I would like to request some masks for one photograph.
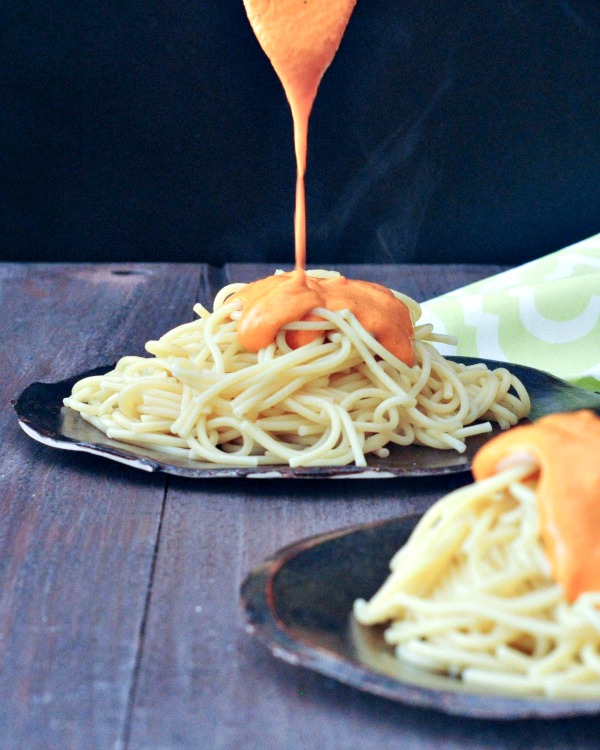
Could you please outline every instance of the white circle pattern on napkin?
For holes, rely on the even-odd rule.
[[[439,347],[445,352],[523,364],[549,372],[570,382],[595,390],[600,390],[600,234],[571,246],[518,267],[467,286],[423,303],[423,316],[420,322],[431,322],[437,331],[453,335],[459,340],[457,347]]]

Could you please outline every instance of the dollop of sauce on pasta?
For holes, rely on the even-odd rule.
[[[294,272],[274,275],[249,284],[232,296],[229,300],[238,299],[242,302],[242,310],[237,329],[237,334],[243,346],[250,351],[255,352],[271,343],[282,326],[295,321],[308,320],[319,320],[318,316],[307,316],[313,308],[323,308],[334,311],[349,310],[354,314],[362,326],[384,347],[407,365],[412,366],[414,360],[413,341],[413,325],[408,307],[387,288],[372,282],[348,279],[342,276],[318,278]],[[319,330],[289,330],[286,335],[287,344],[293,349],[310,342],[321,334]]]
[[[584,410],[578,412],[548,415],[531,424],[515,428],[498,436],[480,449],[474,459],[472,470],[475,479],[480,480],[492,475],[505,466],[532,459],[537,467],[532,474],[537,477],[536,500],[539,514],[542,540],[551,565],[553,579],[563,586],[568,600],[573,601],[582,593],[588,591],[600,591],[600,462],[597,457],[600,446],[600,418],[590,411]]]

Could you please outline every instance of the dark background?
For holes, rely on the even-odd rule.
[[[291,117],[280,84],[250,29],[241,0],[37,0],[3,0],[0,9],[0,260],[145,261],[292,261],[294,170]],[[590,0],[532,2],[493,0],[359,0],[339,52],[323,81],[311,120],[307,180],[308,262],[523,262],[600,231],[600,3]]]

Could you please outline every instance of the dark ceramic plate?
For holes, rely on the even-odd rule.
[[[292,469],[286,466],[263,466],[256,468],[229,467],[169,457],[146,448],[139,448],[112,440],[80,417],[78,413],[63,407],[63,399],[70,394],[73,384],[81,378],[111,370],[112,365],[85,372],[56,383],[34,383],[27,387],[15,403],[15,407],[21,427],[32,438],[52,447],[91,453],[148,471],[157,471],[194,478],[223,477],[274,478],[381,478],[440,475],[468,471],[474,455],[478,448],[496,434],[498,430],[479,436],[474,436],[467,441],[467,450],[461,454],[451,450],[443,451],[420,446],[392,447],[388,458],[369,457],[367,467],[316,467]],[[524,383],[532,399],[532,420],[547,413],[589,408],[600,408],[600,395],[571,385],[547,373],[519,365],[462,357],[450,358],[468,364],[483,362],[490,367],[507,367]]]
[[[553,718],[600,713],[600,701],[562,700],[539,697],[514,697],[467,686],[458,679],[430,673],[399,663],[383,640],[382,629],[361,627],[351,617],[353,602],[358,598],[370,599],[389,574],[389,562],[394,553],[405,543],[420,517],[413,515],[374,524],[356,527],[307,539],[286,547],[249,574],[242,587],[241,595],[248,631],[268,647],[273,655],[291,664],[307,668],[373,694],[397,701],[463,716],[494,719]]]

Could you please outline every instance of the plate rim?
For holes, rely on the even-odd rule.
[[[334,531],[313,535],[293,542],[281,548],[247,573],[240,587],[239,596],[245,631],[260,642],[276,658],[294,666],[301,667],[338,681],[362,692],[403,704],[415,706],[463,718],[508,721],[524,719],[563,719],[600,714],[600,699],[570,699],[541,696],[518,696],[500,692],[483,692],[452,689],[453,678],[446,677],[448,688],[429,687],[394,677],[367,664],[321,645],[314,645],[305,637],[294,635],[278,613],[274,591],[275,578],[289,562],[310,551],[341,538],[398,524],[415,525],[423,513],[405,513],[398,516],[373,522],[352,525]],[[349,620],[351,611],[344,614]]]

